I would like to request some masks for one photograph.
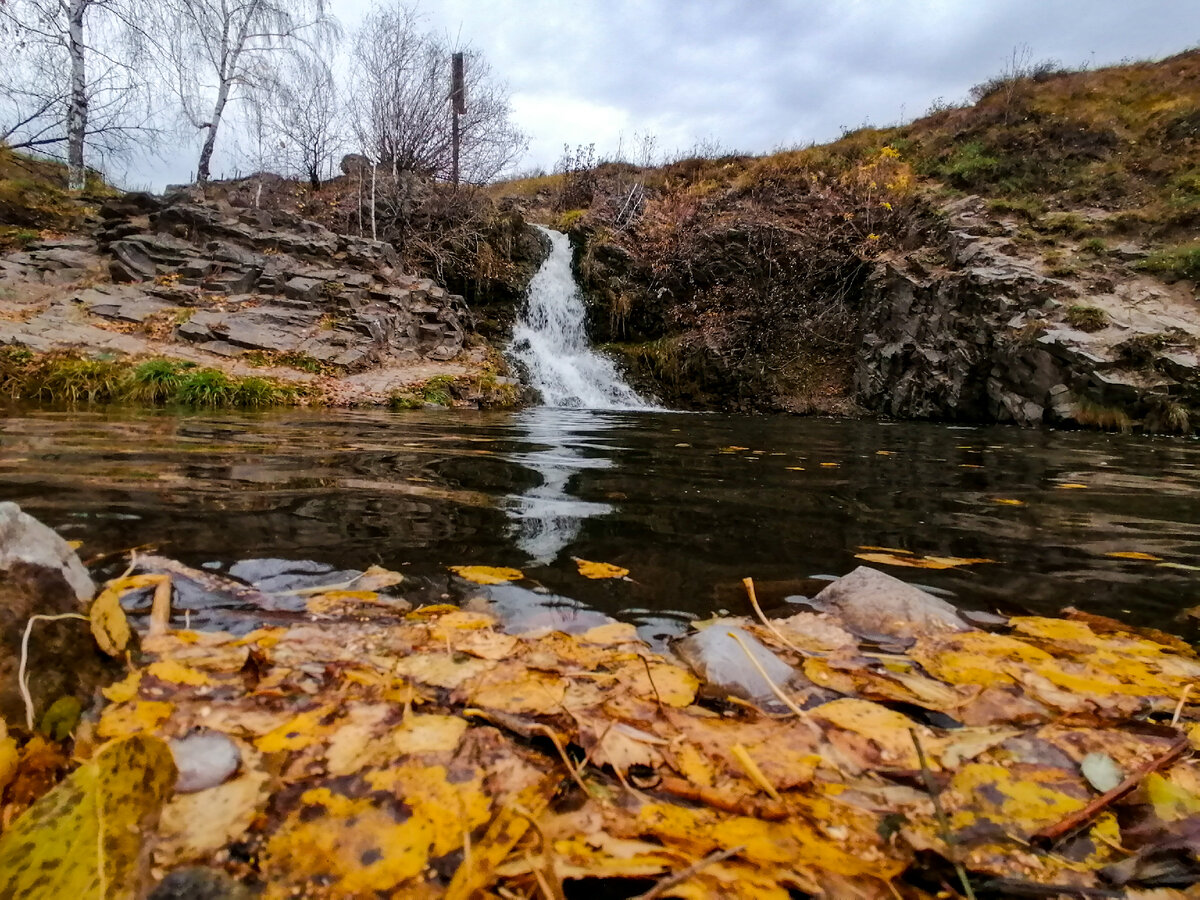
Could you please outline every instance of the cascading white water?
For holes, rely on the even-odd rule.
[[[588,343],[585,325],[585,307],[571,269],[571,251],[566,234],[542,228],[552,243],[552,251],[529,284],[527,305],[515,328],[509,353],[525,366],[531,386],[540,392],[544,405],[551,407],[595,409],[647,409],[652,407],[622,380],[613,362],[593,350]]]

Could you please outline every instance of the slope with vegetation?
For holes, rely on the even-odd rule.
[[[1200,275],[1200,51],[1161,61],[1070,73],[1048,66],[1018,69],[977,88],[973,106],[939,109],[909,125],[852,131],[831,144],[767,155],[688,159],[657,168],[604,163],[495,187],[497,195],[518,198],[530,216],[570,230],[595,336],[628,361],[634,376],[669,403],[702,408],[885,413],[898,416],[977,421],[1058,422],[1189,430],[1200,396],[1195,281]]]
[[[0,197],[5,225],[0,232],[0,396],[67,403],[128,401],[206,406],[260,406],[295,403],[506,406],[521,398],[501,358],[478,333],[464,300],[437,282],[448,280],[412,248],[402,261],[392,243],[354,234],[336,199],[357,196],[348,177],[325,184],[318,211],[302,200],[289,211],[287,197],[313,198],[300,183],[274,179],[274,192],[253,191],[253,202],[236,206],[238,184],[174,192],[163,198],[115,192],[98,181],[90,193],[69,192],[64,166],[0,149]],[[375,216],[382,233],[392,236],[397,219]],[[327,229],[305,213],[320,214],[335,230]]]

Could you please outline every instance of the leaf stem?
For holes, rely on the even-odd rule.
[[[954,840],[947,817],[940,801],[940,793],[933,781],[932,773],[928,766],[926,757],[916,729],[909,728],[910,732],[917,753],[923,779],[933,804],[941,835],[968,900],[977,900],[966,870],[954,849]]]

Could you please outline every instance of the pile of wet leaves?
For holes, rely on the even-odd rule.
[[[811,610],[780,619],[712,618],[663,653],[649,647],[629,624],[609,622],[575,634],[546,630],[513,635],[493,614],[444,605],[409,609],[386,592],[401,576],[375,569],[350,584],[308,594],[308,621],[241,634],[190,630],[169,610],[172,580],[188,573],[167,571],[117,578],[91,604],[91,627],[102,650],[129,660],[127,676],[104,689],[105,704],[62,739],[0,736],[0,784],[6,785],[0,849],[0,896],[173,896],[181,878],[217,879],[216,896],[309,897],[576,897],[915,898],[939,896],[1187,897],[1200,879],[1200,696],[1193,696],[1200,660],[1182,640],[1074,611],[1059,618],[1021,617],[975,628],[943,601],[866,567],[826,587]],[[154,587],[154,608],[143,633],[133,634],[118,601],[123,593]],[[515,580],[518,570],[461,568],[457,575],[479,582]],[[620,577],[625,571],[601,566],[588,577]]]

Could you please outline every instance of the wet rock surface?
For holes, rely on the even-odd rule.
[[[966,631],[968,627],[951,604],[879,570],[861,566],[833,582],[814,597],[812,602],[817,608],[835,615],[851,631],[863,638],[910,641],[918,634],[941,631]]]
[[[1194,323],[1195,300],[1184,286],[1166,285],[1141,276],[1121,264],[1146,255],[1134,245],[1119,245],[1111,255],[1115,263],[1104,277],[1077,277],[1071,272],[1057,278],[1012,239],[1017,226],[989,218],[982,198],[966,197],[946,205],[949,225],[944,258],[922,250],[879,260],[868,279],[863,300],[862,341],[855,372],[856,399],[868,410],[901,418],[1011,422],[1022,425],[1066,423],[1092,424],[1089,407],[1119,410],[1130,419],[1152,417],[1171,404],[1193,406],[1200,397],[1200,330]],[[1071,309],[1094,311],[1102,326],[1092,331],[1071,325]]]
[[[95,236],[35,241],[23,251],[0,258],[0,298],[15,299],[14,313],[0,320],[0,343],[19,343],[39,352],[67,346],[130,354],[146,351],[144,333],[185,348],[228,358],[254,351],[309,359],[308,367],[353,373],[387,365],[420,362],[443,363],[461,358],[472,321],[464,300],[434,282],[404,273],[392,244],[334,233],[316,223],[287,212],[236,208],[224,202],[207,203],[180,192],[161,199],[147,194],[128,194],[104,204]],[[46,285],[46,294],[31,289]]]
[[[83,613],[95,590],[75,552],[59,535],[11,503],[0,503],[0,715],[9,723],[25,723],[27,712],[18,681],[23,639],[28,621],[34,616],[60,616]],[[97,651],[87,622],[75,619],[35,622],[28,642],[26,667],[35,723],[54,701],[72,695],[84,705],[90,704],[95,686],[110,677],[112,667]]]

